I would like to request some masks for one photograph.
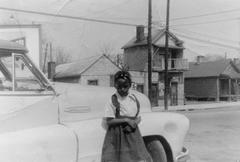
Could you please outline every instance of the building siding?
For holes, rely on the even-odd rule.
[[[130,70],[140,71],[144,71],[144,69],[146,69],[148,57],[148,52],[146,46],[138,46],[140,47],[135,47],[124,49],[124,62]]]
[[[185,96],[188,97],[205,98],[216,98],[217,94],[217,78],[185,78],[185,85],[187,85],[184,90],[185,92]]]
[[[67,77],[54,79],[54,81],[60,82],[71,83],[79,83],[80,76],[75,76],[71,77]]]
[[[80,84],[85,85],[89,84],[88,83],[88,80],[98,80],[98,85],[101,86],[110,86],[111,75],[114,75],[117,71],[121,70],[109,60],[105,57],[103,57],[99,60],[84,72],[81,75],[81,77]]]

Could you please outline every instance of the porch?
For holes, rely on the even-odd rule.
[[[230,79],[219,79],[219,100],[224,101],[235,101],[240,100],[240,85],[239,87],[240,80],[238,79],[232,79],[228,78]]]
[[[181,71],[184,70],[184,71],[189,69],[189,64],[187,59],[175,58],[170,58],[172,59],[168,59],[168,70],[173,70],[171,71],[177,70]],[[154,61],[153,64],[153,68],[152,66],[153,71],[159,71],[157,72],[164,71],[165,69],[165,64],[164,59],[161,59],[160,61],[156,63]]]

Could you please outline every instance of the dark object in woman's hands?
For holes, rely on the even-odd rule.
[[[124,125],[123,131],[128,133],[133,132],[136,130],[137,126],[137,124],[135,120],[133,119],[128,119],[127,117],[126,121],[126,125]]]

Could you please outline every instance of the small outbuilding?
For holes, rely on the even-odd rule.
[[[116,72],[121,69],[108,57],[109,56],[103,55],[94,56],[83,59],[80,60],[75,62],[64,64],[58,65],[56,68],[56,72],[54,77],[54,81],[73,83],[78,83],[84,85],[91,85],[108,86],[113,86],[114,82],[113,81],[113,77]]]
[[[217,101],[222,100],[234,100],[238,99],[239,94],[240,90],[239,86],[240,80],[240,75],[239,70],[231,59],[223,59],[223,60],[204,62],[193,62],[189,63],[189,71],[185,71],[185,83],[184,90],[186,99],[207,100],[213,100]]]

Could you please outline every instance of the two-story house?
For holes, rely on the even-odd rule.
[[[129,69],[132,74],[133,80],[135,82],[136,86],[140,85],[142,90],[145,95],[148,91],[147,74],[148,55],[147,40],[147,36],[144,32],[144,26],[137,26],[136,35],[127,43],[122,47],[124,50],[124,63]],[[179,40],[175,35],[168,31],[169,41],[169,58],[168,62],[169,82],[170,87],[169,104],[172,105],[180,105],[184,104],[184,79],[183,72],[188,69],[188,63],[186,59],[183,59],[183,51],[184,49],[183,45],[183,41]],[[152,59],[152,70],[153,74],[152,83],[152,95],[153,105],[163,105],[164,97],[164,73],[165,67],[164,63],[165,47],[165,29],[157,30],[152,32],[152,46],[153,50]],[[138,79],[142,76],[145,79]]]

